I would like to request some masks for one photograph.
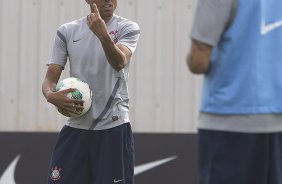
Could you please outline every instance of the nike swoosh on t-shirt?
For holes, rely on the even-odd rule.
[[[273,23],[267,24],[266,25],[264,21],[262,21],[261,28],[261,35],[265,35],[272,31],[274,31],[276,29],[281,27],[282,25],[282,20],[278,21],[277,21]]]

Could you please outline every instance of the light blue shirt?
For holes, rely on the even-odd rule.
[[[203,0],[199,0],[193,28],[191,35],[192,38],[203,42],[213,46],[211,61],[211,67],[209,71],[205,76],[200,110],[205,118],[203,127],[220,130],[220,126],[216,126],[208,125],[207,116],[214,115],[219,117],[214,119],[214,116],[208,118],[210,120],[220,121],[234,119],[229,122],[240,122],[235,125],[230,123],[225,130],[240,131],[244,130],[244,123],[247,125],[244,116],[248,116],[255,120],[263,115],[269,116],[271,114],[280,118],[266,118],[276,122],[270,122],[272,127],[275,126],[279,129],[273,128],[267,129],[271,131],[278,131],[282,130],[281,120],[282,106],[282,67],[282,1],[272,0],[215,0],[211,1]],[[252,129],[258,132],[264,132],[264,127],[258,131],[255,122],[251,126],[246,129],[247,131]],[[211,33],[203,30],[212,30]],[[241,125],[238,128],[237,124]]]

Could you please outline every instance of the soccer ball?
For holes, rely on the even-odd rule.
[[[59,91],[71,88],[75,88],[76,90],[67,94],[67,95],[69,98],[82,100],[84,101],[83,106],[83,110],[79,109],[77,109],[77,111],[81,110],[79,114],[70,113],[58,108],[58,111],[63,115],[69,117],[79,117],[85,114],[90,108],[92,104],[92,92],[89,86],[86,82],[84,82],[77,78],[73,77],[68,77],[70,78],[66,78],[57,83],[56,87],[56,91]]]

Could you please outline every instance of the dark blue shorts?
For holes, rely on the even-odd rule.
[[[97,130],[99,131],[77,129],[66,126],[64,126],[59,135],[57,143],[55,147],[50,165],[47,182],[49,184],[109,184],[113,183],[120,184],[134,184],[134,148],[132,132],[130,124],[127,123],[114,128],[106,130]]]
[[[282,133],[254,134],[225,132],[217,131],[199,130],[198,134],[199,138],[199,146],[198,150],[199,154],[199,176],[200,184],[282,184]]]

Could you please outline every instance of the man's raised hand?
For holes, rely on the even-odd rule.
[[[99,39],[103,38],[107,32],[105,21],[101,18],[99,11],[96,4],[94,3],[92,4],[90,4],[90,8],[91,12],[88,16],[87,19],[87,24],[89,28]]]

